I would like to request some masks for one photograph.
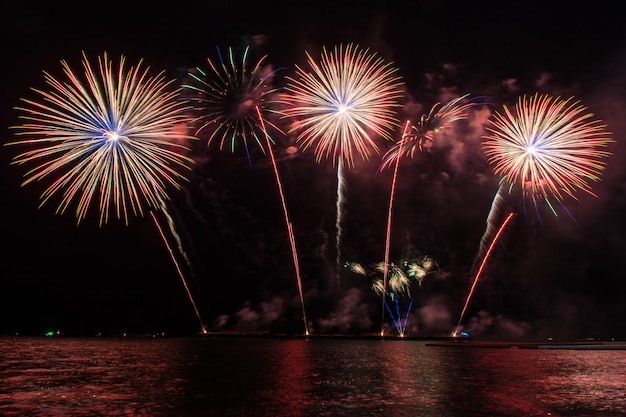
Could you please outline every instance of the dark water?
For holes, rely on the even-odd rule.
[[[626,416],[626,350],[559,350],[435,347],[419,341],[316,339],[308,340],[224,338],[48,338],[0,337],[0,416],[270,416],[274,417],[301,416],[437,416]]]

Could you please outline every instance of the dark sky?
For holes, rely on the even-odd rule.
[[[472,266],[498,184],[481,148],[481,129],[491,109],[513,104],[520,95],[538,92],[577,98],[607,125],[615,140],[601,181],[592,185],[599,198],[584,195],[564,202],[576,221],[563,213],[524,217],[519,200],[508,202],[519,214],[495,251],[470,303],[463,325],[477,338],[626,337],[626,283],[622,275],[626,265],[626,146],[623,141],[626,119],[626,17],[614,2],[594,2],[576,8],[567,2],[455,2],[451,1],[381,2],[257,2],[153,2],[150,7],[112,2],[84,9],[58,3],[6,2],[1,6],[2,49],[0,117],[4,143],[14,139],[9,126],[19,123],[13,107],[34,87],[44,87],[43,70],[61,76],[60,59],[79,69],[82,50],[92,59],[106,51],[114,60],[122,53],[132,63],[141,59],[153,69],[177,77],[222,49],[261,35],[269,61],[285,75],[306,62],[305,50],[317,55],[322,47],[355,42],[373,50],[396,65],[405,83],[408,103],[423,112],[448,95],[469,94],[489,102],[426,153],[402,161],[396,195],[390,260],[396,262],[408,257],[432,256],[440,267],[414,293],[412,332],[449,333],[457,323],[475,272]],[[114,221],[99,228],[95,214],[77,226],[72,213],[56,217],[53,204],[38,208],[39,185],[20,188],[22,168],[8,165],[16,149],[2,146],[2,251],[0,257],[0,334],[37,334],[53,329],[80,335],[158,332],[185,334],[199,331],[199,323],[168,252],[150,216],[132,218],[130,227]],[[243,154],[216,151],[200,144],[195,149],[196,166],[183,190],[171,192],[169,210],[190,263],[181,265],[205,324],[210,329],[302,333],[301,308],[288,238],[274,176],[268,161],[255,153],[251,166]],[[300,260],[306,312],[312,332],[371,332],[379,330],[380,302],[366,280],[344,269],[338,284],[335,275],[335,212],[337,171],[330,161],[317,162],[307,151],[288,158],[279,142],[276,151]],[[377,174],[379,155],[348,171],[342,257],[367,266],[383,260],[391,173]]]

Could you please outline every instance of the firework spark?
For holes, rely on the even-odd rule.
[[[402,269],[398,266],[392,263],[387,265],[383,262],[376,265],[376,271],[381,273],[385,273],[385,271],[390,271],[389,280],[387,284],[387,289],[392,292],[397,293],[410,293],[410,281],[408,277]]]
[[[272,134],[285,134],[278,126],[271,122],[270,113],[276,113],[271,107],[266,105],[267,100],[277,90],[273,86],[273,78],[277,71],[270,64],[266,63],[267,55],[262,56],[254,65],[250,66],[250,46],[246,46],[239,57],[229,46],[226,60],[218,47],[217,52],[219,63],[207,58],[210,70],[208,71],[199,67],[189,74],[190,82],[183,84],[183,88],[193,94],[192,100],[195,116],[192,122],[197,128],[195,135],[203,137],[207,134],[209,147],[214,141],[219,141],[219,149],[222,150],[226,144],[230,144],[231,152],[235,151],[237,143],[241,141],[249,158],[249,146],[254,143],[264,152],[265,135],[268,134],[273,143]],[[262,113],[265,126],[261,126],[257,113],[257,106]]]
[[[319,63],[307,52],[310,71],[296,66],[296,77],[286,77],[289,82],[283,100],[287,107],[283,111],[284,116],[294,120],[289,132],[298,132],[297,139],[304,151],[313,146],[318,161],[331,156],[334,162],[344,161],[348,168],[353,167],[356,154],[366,160],[374,152],[380,151],[375,139],[382,137],[390,141],[393,131],[400,125],[395,113],[400,106],[399,101],[403,96],[403,83],[392,63],[386,62],[368,49],[363,49],[356,45],[350,44],[345,47],[339,46],[330,51],[324,48]]]
[[[401,125],[395,114],[400,106],[399,101],[403,96],[403,83],[392,63],[386,62],[368,49],[362,49],[358,45],[348,44],[328,51],[324,46],[319,63],[307,52],[309,69],[296,67],[296,77],[287,77],[288,83],[282,102],[284,106],[283,117],[293,120],[289,133],[297,133],[297,141],[304,151],[313,147],[318,162],[325,158],[331,158],[338,168],[337,207],[336,223],[337,231],[337,272],[341,264],[341,245],[343,210],[345,198],[344,169],[354,167],[356,155],[367,160],[373,152],[379,153],[378,137],[391,140],[392,132]]]
[[[39,95],[40,101],[22,98],[23,106],[16,107],[24,124],[12,127],[21,140],[6,144],[26,146],[31,149],[17,155],[11,163],[16,165],[35,164],[24,176],[22,186],[49,179],[52,183],[42,192],[40,207],[54,197],[61,199],[56,211],[60,215],[75,202],[77,223],[85,219],[93,200],[99,199],[99,226],[108,222],[111,211],[128,226],[130,214],[144,216],[144,206],[166,212],[167,185],[180,189],[180,183],[187,180],[178,170],[189,170],[194,161],[185,155],[189,150],[183,141],[194,138],[185,134],[188,104],[179,98],[179,89],[170,88],[174,80],[167,81],[162,72],[155,76],[149,75],[149,67],[142,67],[142,61],[127,70],[125,56],[121,57],[116,69],[106,53],[99,57],[96,70],[83,52],[84,79],[72,70],[66,61],[61,61],[66,80],[60,80],[44,72],[49,91],[33,89]],[[198,318],[203,332],[205,327],[177,262],[172,255],[177,270]],[[170,253],[170,247],[152,211],[149,211]]]
[[[590,181],[598,182],[605,165],[603,159],[611,154],[606,147],[613,141],[602,122],[593,119],[593,114],[585,112],[588,109],[572,98],[564,99],[535,94],[531,97],[520,97],[513,112],[505,105],[503,113],[495,112],[493,121],[487,128],[489,134],[485,137],[484,148],[496,175],[502,176],[502,181],[512,187],[517,183],[524,193],[529,196],[536,208],[539,200],[543,200],[554,211],[550,200],[561,201],[567,195],[577,200],[575,192],[580,190],[594,196]]]
[[[76,202],[76,216],[78,224],[84,219],[94,199],[99,199],[100,224],[106,223],[112,210],[128,224],[130,215],[143,215],[144,207],[161,208],[159,198],[168,199],[165,186],[169,185],[178,189],[185,179],[179,170],[189,170],[194,161],[184,155],[190,150],[182,142],[190,137],[181,132],[179,127],[185,123],[188,106],[184,101],[178,100],[178,90],[170,90],[171,81],[166,81],[163,72],[154,77],[148,75],[149,68],[141,69],[141,60],[137,66],[126,69],[124,56],[120,60],[119,68],[116,72],[106,53],[98,59],[98,67],[96,71],[83,53],[84,80],[72,70],[66,61],[61,61],[67,81],[59,80],[44,72],[49,91],[33,89],[40,96],[41,101],[22,99],[23,105],[15,108],[21,112],[22,125],[12,127],[21,140],[8,143],[33,148],[14,157],[12,164],[20,165],[35,163],[34,167],[26,172],[23,185],[51,178],[51,183],[41,196],[40,208],[53,197],[60,196],[57,213],[62,215],[72,203]]]

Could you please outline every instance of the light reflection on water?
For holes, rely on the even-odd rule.
[[[626,416],[626,350],[557,350],[433,347],[419,341],[400,341],[317,339],[306,340],[225,338],[136,339],[94,338],[7,338],[0,338],[0,416],[20,416],[274,416],[278,417],[319,416],[421,416],[425,417],[458,416],[578,416]]]

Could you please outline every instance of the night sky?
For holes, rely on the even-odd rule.
[[[406,98],[402,115],[426,113],[436,102],[469,93],[485,102],[427,151],[401,161],[396,192],[390,258],[392,262],[429,255],[440,267],[412,292],[415,298],[410,328],[413,333],[449,333],[456,325],[475,272],[472,268],[498,182],[481,148],[482,129],[492,110],[514,105],[520,95],[537,93],[576,98],[606,124],[614,139],[601,181],[592,185],[597,198],[579,193],[579,200],[563,200],[573,219],[562,210],[557,217],[541,207],[541,216],[524,215],[521,201],[512,196],[506,202],[518,215],[496,249],[470,303],[462,326],[478,338],[626,338],[626,165],[626,17],[615,2],[594,2],[578,7],[551,2],[519,2],[512,5],[496,2],[413,1],[411,6],[380,1],[288,3],[276,2],[154,2],[148,7],[112,1],[83,9],[57,3],[4,2],[1,7],[2,50],[0,115],[4,143],[14,139],[10,127],[19,123],[14,106],[35,87],[45,87],[42,70],[61,77],[61,59],[80,71],[82,50],[92,59],[106,51],[116,63],[121,53],[133,64],[140,59],[156,72],[163,70],[177,80],[216,51],[252,41],[278,71],[277,85],[306,62],[305,50],[318,57],[322,46],[356,43],[393,62],[405,82]],[[193,334],[201,328],[165,245],[150,215],[132,218],[129,227],[115,220],[99,227],[96,209],[78,226],[72,212],[56,216],[53,203],[38,209],[43,183],[20,187],[23,167],[9,165],[17,147],[1,147],[2,196],[0,275],[0,334],[40,334],[50,329],[77,335],[140,333]],[[243,152],[218,151],[201,142],[193,144],[194,169],[182,190],[171,190],[168,208],[190,262],[182,267],[206,327],[212,331],[268,331],[274,333],[302,333],[302,313],[290,246],[275,178],[268,159],[254,151],[250,163]],[[366,279],[345,269],[337,282],[335,264],[335,213],[337,169],[328,159],[317,162],[311,152],[286,152],[293,138],[285,138],[275,150],[298,250],[307,318],[313,333],[374,333],[380,328],[381,303]],[[344,214],[342,259],[368,266],[383,260],[391,172],[377,173],[381,154],[347,171],[347,200]]]

